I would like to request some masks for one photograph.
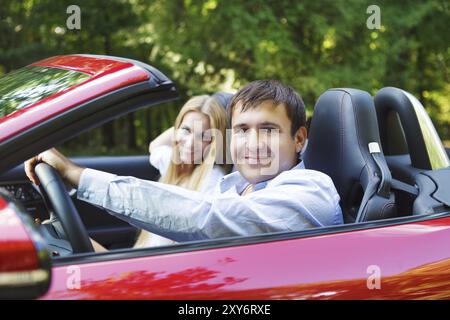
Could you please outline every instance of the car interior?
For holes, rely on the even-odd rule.
[[[340,88],[328,90],[320,96],[316,104],[309,129],[307,149],[302,153],[306,168],[322,171],[330,176],[334,182],[339,194],[346,224],[360,223],[450,211],[450,195],[447,190],[450,186],[450,170],[449,163],[450,149],[444,149],[441,141],[435,141],[437,136],[434,127],[426,114],[418,117],[417,108],[423,108],[418,101],[414,101],[409,93],[400,89],[387,87],[380,90],[375,97],[362,90]],[[90,237],[98,242],[109,250],[129,248],[133,246],[138,233],[136,228],[96,207],[76,199],[76,193],[73,189],[69,194]],[[33,219],[39,223],[49,218],[49,211],[39,189],[29,182],[24,172],[23,163],[0,175],[0,186],[6,189],[22,204]],[[150,165],[147,155],[129,156],[75,157],[71,158],[78,165],[122,175],[157,181],[160,173]],[[232,94],[218,93],[214,95],[226,105],[230,102]],[[57,243],[53,257],[60,256]],[[431,162],[430,157],[439,159]]]
[[[420,102],[407,92],[398,88],[388,87],[379,90],[374,99],[366,92],[355,89],[329,89],[317,101],[309,130],[309,139],[308,146],[304,154],[305,168],[318,170],[328,174],[333,180],[340,196],[345,223],[354,223],[436,213],[448,211],[450,204],[450,194],[444,195],[444,190],[450,186],[449,148],[445,150],[428,115]]]

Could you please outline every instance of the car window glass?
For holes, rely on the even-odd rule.
[[[70,70],[35,66],[30,66],[12,72],[0,77],[0,118],[8,115],[18,110],[23,109],[53,94],[58,93],[74,86],[90,78],[90,76],[86,74]]]

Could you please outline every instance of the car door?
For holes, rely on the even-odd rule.
[[[181,244],[170,247],[153,248],[130,251],[121,251],[102,254],[75,256],[54,260],[52,272],[53,280],[50,289],[43,299],[375,299],[450,299],[450,252],[447,247],[450,240],[450,214],[402,218],[389,222],[383,221],[354,225],[346,225],[291,233]]]

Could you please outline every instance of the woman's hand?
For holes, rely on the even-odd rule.
[[[39,185],[39,180],[36,175],[34,169],[37,164],[41,162],[44,162],[48,164],[58,171],[62,178],[71,184],[75,188],[77,188],[80,180],[81,172],[85,169],[76,165],[66,157],[58,151],[56,149],[52,148],[26,161],[24,164],[26,174],[28,177],[34,184]]]
[[[158,147],[165,145],[170,146],[172,146],[172,143],[174,135],[174,127],[171,127],[162,133],[152,141],[149,145],[149,153],[153,153],[151,152]]]

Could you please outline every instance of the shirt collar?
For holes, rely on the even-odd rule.
[[[241,194],[246,187],[250,184],[240,173],[239,171],[235,171],[223,177],[220,182],[220,192],[223,193],[227,191],[232,188],[235,188],[236,193]],[[264,189],[267,185],[273,178],[268,180],[256,184],[254,191]],[[302,160],[301,162],[289,170],[302,169],[306,169]]]

